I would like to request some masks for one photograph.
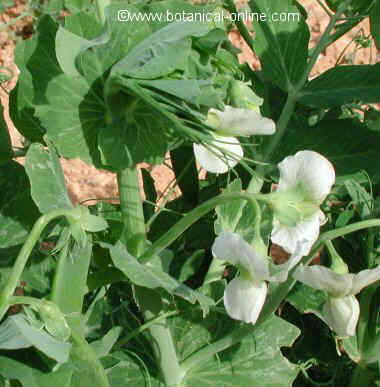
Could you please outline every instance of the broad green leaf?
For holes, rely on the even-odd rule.
[[[150,25],[144,21],[124,23],[118,21],[118,13],[121,8],[129,11],[131,14],[139,12],[138,9],[130,5],[127,6],[122,3],[115,3],[106,8],[106,28],[104,32],[90,41],[89,48],[80,54],[76,59],[76,65],[78,70],[86,79],[91,85],[94,81],[98,81],[100,87],[104,82],[106,78],[104,75],[113,65],[123,59],[134,47],[151,33]],[[74,30],[71,22],[68,26],[74,34],[82,33],[86,39],[90,39],[88,21],[81,21],[82,27],[81,31],[76,27]],[[65,45],[62,45],[63,50]]]
[[[16,88],[11,92],[10,101],[10,111],[11,117],[17,129],[26,137],[34,141],[41,141],[45,130],[35,115],[35,105],[42,104],[47,102],[45,96],[47,87],[51,80],[62,72],[56,58],[55,48],[55,37],[58,26],[56,22],[49,16],[43,16],[38,23],[37,31],[31,39],[21,42],[17,45],[15,57],[17,66],[20,70],[20,76]]]
[[[379,1],[375,1],[375,3],[372,8],[370,15],[370,19],[371,33],[375,41],[375,43],[378,49],[380,49],[380,3]]]
[[[207,24],[196,22],[192,23],[180,22],[174,22],[157,31],[145,39],[130,51],[126,57],[115,65],[112,70],[111,76],[115,76],[120,75],[134,78],[145,79],[152,79],[166,76],[176,70],[185,68],[187,59],[190,53],[191,45],[191,36],[199,37],[206,34],[210,28]]]
[[[0,104],[0,164],[5,161],[7,161],[11,159],[13,155],[12,146],[10,137],[7,126],[3,117],[3,108]]]
[[[264,75],[286,91],[290,90],[302,77],[304,73],[308,56],[308,46],[310,35],[307,25],[302,15],[292,0],[252,0],[249,2],[252,12],[266,15],[266,21],[258,21],[254,18],[253,24],[256,34],[255,43],[253,48],[259,57],[263,68]],[[281,15],[287,15],[287,20],[283,21],[278,20]]]
[[[215,356],[205,359],[187,373],[183,384],[187,387],[205,387],[210,385],[219,387],[252,386],[258,381],[261,386],[291,386],[298,372],[298,368],[283,357],[280,348],[286,346],[291,346],[299,334],[299,329],[276,316],[272,316],[263,324],[252,328],[252,332],[246,336],[237,344]],[[237,329],[239,325],[228,317],[216,312],[203,319],[198,311],[189,308],[181,311],[181,315],[170,319],[171,328],[177,347],[177,352],[180,359],[185,359],[199,350],[203,349],[210,343],[214,342]]]
[[[64,178],[63,172],[57,155],[52,145],[47,150],[40,144],[35,143],[30,146],[27,153],[25,164],[25,168],[30,180],[31,188],[31,193],[34,201],[37,205],[41,213],[47,213],[53,210],[60,209],[67,209],[74,208],[70,200]]]
[[[115,245],[110,247],[111,258],[118,269],[122,271],[131,282],[139,286],[149,288],[149,289],[162,288],[168,292],[176,295],[185,299],[191,303],[199,302],[204,314],[208,313],[210,307],[214,304],[213,300],[179,282],[165,272],[154,266],[149,264],[143,265],[137,261],[134,257],[130,255],[122,243],[119,242]]]
[[[54,372],[43,372],[37,369],[30,367],[23,363],[3,356],[0,356],[0,374],[6,378],[12,380],[16,380],[20,382],[23,387],[49,387],[53,386],[58,387],[71,387],[71,381],[73,370],[70,365],[64,365]]]
[[[373,65],[338,66],[327,71],[307,84],[301,93],[300,98],[300,102],[309,106],[323,108],[327,108],[353,103],[375,103],[380,102],[380,63]]]
[[[297,283],[288,296],[287,301],[291,303],[299,312],[304,313],[309,313],[312,311],[321,311],[324,303],[326,302],[327,298],[326,294],[324,292],[316,290],[300,283]]]
[[[0,249],[4,249],[9,247],[18,245],[24,242],[39,214],[38,210],[33,201],[30,194],[30,187],[28,179],[23,167],[16,162],[11,161],[0,166]]]
[[[163,385],[160,382],[152,376],[148,374],[146,366],[138,355],[134,355],[133,352],[128,353],[120,352],[112,354],[104,359],[104,363],[112,363],[106,370],[108,379],[111,387],[122,387],[126,386],[141,387],[159,387]]]
[[[27,348],[33,346],[35,347],[49,357],[61,363],[68,361],[71,344],[61,341],[59,341],[48,333],[30,324],[23,314],[17,314],[7,318],[0,326],[0,349],[16,349]]]
[[[380,181],[380,172],[377,166],[378,154],[378,150],[380,146],[380,137],[379,133],[371,131],[360,121],[353,119],[343,119],[339,120],[323,120],[315,126],[310,127],[305,121],[293,121],[289,126],[281,146],[275,156],[275,161],[278,162],[288,155],[296,153],[297,151],[307,149],[317,151],[329,159],[333,164],[336,170],[337,176],[342,176],[354,174],[362,170],[366,171],[369,175],[374,183]]]
[[[73,78],[65,74],[62,74],[51,81],[47,89],[46,96],[49,104],[37,107],[37,114],[41,121],[47,129],[48,137],[57,148],[61,155],[68,158],[79,158],[88,163],[93,163],[98,166],[100,157],[96,147],[98,131],[106,127],[105,121],[105,108],[102,95],[97,94],[99,91],[91,88],[84,78]]]

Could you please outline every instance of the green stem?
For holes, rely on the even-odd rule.
[[[146,234],[144,216],[140,192],[138,176],[138,172],[136,168],[128,168],[121,171],[117,174],[120,199],[120,203],[124,228],[122,237],[123,243],[128,244],[128,250],[132,255],[137,256],[143,251]]]
[[[40,217],[34,225],[25,243],[21,249],[16,259],[16,260],[6,284],[1,293],[0,298],[0,320],[4,316],[9,306],[9,300],[13,295],[19,282],[21,276],[28,259],[34,247],[38,241],[45,227],[55,218],[65,216],[71,211],[59,209],[51,212]]]
[[[87,363],[91,368],[91,372],[96,375],[96,380],[93,381],[95,386],[102,387],[109,387],[110,385],[106,374],[104,369],[92,347],[90,345],[81,335],[74,330],[72,330],[71,335],[74,344],[72,352],[72,356],[79,358],[83,362]]]
[[[272,138],[264,152],[263,161],[270,162],[271,158],[281,141],[285,133],[287,127],[296,107],[296,103],[302,89],[307,81],[312,70],[317,61],[319,56],[325,48],[329,45],[329,41],[331,32],[334,28],[337,21],[347,8],[351,0],[347,0],[339,6],[339,8],[335,15],[331,18],[327,27],[317,44],[312,51],[311,55],[303,75],[293,89],[290,89],[286,102],[276,126],[276,134]],[[257,171],[262,174],[266,166],[261,166]]]
[[[153,319],[140,326],[136,329],[131,332],[130,333],[115,344],[116,349],[118,349],[140,334],[153,325],[167,318],[178,314],[178,311],[170,311],[159,315]]]
[[[256,206],[256,200],[269,201],[269,195],[253,194],[242,192],[234,192],[232,193],[224,193],[209,200],[203,203],[188,213],[161,237],[149,247],[139,259],[143,264],[149,261],[172,243],[179,237],[192,225],[202,217],[219,205],[223,204],[232,200],[247,200],[251,202]]]
[[[124,225],[123,236],[122,240],[128,247],[128,251],[138,257],[146,246],[145,223],[142,204],[139,187],[138,172],[136,168],[130,168],[118,171],[118,179],[120,198],[120,202]],[[180,367],[170,329],[166,319],[162,317],[161,321],[154,323],[148,328],[152,341],[155,357],[163,378],[167,386],[176,386],[181,383],[183,376],[183,372]],[[146,288],[136,287],[135,292],[135,296],[146,321],[152,320],[161,314],[164,307],[161,299],[158,293]]]
[[[339,6],[336,13],[332,16],[326,29],[317,44],[312,51],[311,55],[306,68],[303,76],[296,87],[298,91],[302,89],[304,85],[307,81],[312,70],[318,59],[320,55],[326,48],[330,43],[331,32],[335,27],[336,23],[347,9],[352,0],[347,0],[342,3]]]
[[[105,10],[108,5],[111,4],[111,0],[95,0],[95,2],[98,18],[101,22],[103,24],[104,24],[106,19]]]
[[[287,100],[281,114],[279,119],[276,125],[276,133],[272,137],[270,142],[264,152],[263,160],[269,163],[273,154],[283,137],[285,133],[286,129],[295,109],[297,98],[297,92],[293,91],[288,94]],[[262,172],[265,166],[260,166],[258,169],[258,173]]]
[[[236,25],[239,31],[239,32],[253,52],[254,51],[253,46],[254,48],[254,40],[251,35],[248,29],[242,19],[244,18],[238,18],[235,22]],[[237,9],[235,5],[234,0],[226,0],[226,7],[231,14],[233,14],[237,15],[238,13]]]

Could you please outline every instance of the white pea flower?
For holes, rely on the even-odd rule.
[[[364,270],[356,274],[349,273],[345,274],[339,274],[325,267],[319,265],[307,266],[300,265],[296,270],[293,275],[295,279],[307,285],[319,290],[326,291],[329,297],[323,308],[321,317],[329,327],[337,333],[340,337],[354,336],[360,312],[360,307],[355,295],[359,293],[362,289],[379,280],[380,280],[380,266],[374,269]]]
[[[259,109],[255,109],[235,108],[231,106],[225,106],[225,110],[210,109],[208,115],[207,123],[215,128],[215,141],[208,147],[198,144],[194,144],[194,152],[196,159],[203,168],[212,173],[224,173],[238,164],[243,156],[243,149],[238,140],[235,136],[247,137],[253,135],[272,135],[275,131],[275,123],[271,120],[261,115]]]
[[[333,165],[324,157],[317,152],[304,150],[297,153],[293,156],[286,157],[279,165],[280,177],[278,188],[272,195],[272,205],[275,213],[271,238],[273,242],[284,248],[287,252],[292,253],[295,251],[298,241],[302,239],[308,241],[303,244],[304,250],[304,256],[308,254],[312,246],[319,236],[320,225],[325,222],[325,217],[323,213],[320,209],[320,206],[330,191],[335,181],[335,173]]]
[[[279,265],[274,265],[268,257],[260,254],[237,233],[223,232],[216,238],[212,247],[213,256],[236,266],[239,270],[239,275],[227,284],[224,294],[224,304],[227,312],[231,318],[249,323],[255,324],[264,305],[268,290],[267,281],[282,282],[286,280],[289,272],[303,257],[299,254],[300,248],[290,258],[285,264]]]

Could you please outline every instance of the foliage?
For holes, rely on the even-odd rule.
[[[123,2],[100,0],[33,0],[28,5],[34,17],[34,36],[17,43],[15,60],[20,72],[16,87],[10,92],[10,116],[25,140],[22,149],[13,149],[4,119],[0,124],[0,385],[8,386],[176,386],[309,386],[314,384],[369,386],[379,383],[379,215],[380,211],[378,158],[380,142],[380,64],[339,65],[310,80],[310,73],[324,49],[364,19],[369,18],[373,42],[379,47],[380,2],[364,0],[326,0],[330,22],[316,46],[309,50],[310,36],[306,11],[294,0],[249,0],[249,10],[267,17],[253,22],[254,37],[244,23],[237,19],[234,24],[262,64],[259,72],[239,63],[237,52],[228,38],[236,11],[233,1],[198,4],[176,0]],[[104,200],[90,206],[72,204],[59,160],[79,158],[89,164],[117,174],[120,202],[116,204]],[[156,191],[150,168],[142,170],[142,184],[137,176],[142,164],[166,164],[168,156],[175,178],[171,192],[178,186],[182,194],[172,200]],[[344,332],[346,311],[330,306],[344,297],[350,297],[350,338],[339,336],[338,327]],[[228,173],[199,175],[199,149],[207,162],[219,162]],[[317,270],[331,270],[313,282],[299,275],[312,260],[318,260]],[[296,243],[281,244],[287,252],[284,264],[274,252],[279,230]],[[351,286],[337,295],[325,283],[329,275]],[[354,291],[353,273],[365,271],[367,279]],[[175,20],[151,18],[155,15],[183,15]],[[182,18],[197,14],[209,17],[186,22]],[[18,155],[26,156],[24,165],[17,162]],[[272,16],[289,15],[285,21]],[[327,221],[320,226],[322,212]]]

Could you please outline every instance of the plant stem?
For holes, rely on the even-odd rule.
[[[245,41],[251,49],[253,51],[254,51],[253,46],[254,48],[254,41],[250,33],[243,20],[242,21],[243,18],[238,17],[235,22],[240,34],[241,34]],[[226,7],[230,13],[237,15],[238,13],[237,9],[235,5],[234,0],[226,0]]]
[[[104,24],[106,19],[105,10],[108,5],[111,4],[111,0],[95,0],[95,3],[98,17],[102,24]]]
[[[71,354],[74,358],[78,358],[82,361],[88,364],[91,368],[92,372],[96,375],[96,379],[93,381],[93,385],[99,387],[110,387],[107,376],[103,367],[101,363],[93,349],[87,341],[78,333],[74,330],[71,331],[72,339],[74,343],[73,349]]]
[[[117,175],[120,199],[120,203],[124,227],[122,237],[123,244],[128,244],[128,250],[132,255],[136,256],[140,255],[144,247],[146,233],[145,226],[145,222],[140,192],[138,176],[138,172],[136,168],[128,168],[121,171]]]
[[[351,0],[347,0],[340,5],[338,10],[331,19],[326,29],[317,44],[312,51],[311,55],[304,72],[298,83],[291,89],[289,91],[288,97],[276,126],[276,134],[272,138],[264,152],[263,161],[269,163],[277,147],[280,143],[285,133],[287,127],[296,107],[296,103],[302,89],[307,81],[312,70],[317,61],[319,56],[325,48],[329,45],[330,33],[334,28],[337,21],[346,10]],[[258,167],[259,174],[263,174],[265,166]]]
[[[146,245],[145,222],[139,187],[138,172],[136,168],[128,168],[118,172],[118,179],[120,198],[120,202],[124,226],[122,241],[128,246],[128,251],[135,256],[139,256],[142,252]],[[183,376],[183,372],[180,367],[170,329],[165,318],[163,318],[157,322],[157,321],[148,328],[152,340],[155,357],[163,378],[167,386],[176,386],[181,383]],[[162,312],[163,308],[163,303],[158,293],[142,287],[136,287],[135,292],[137,303],[146,321],[157,318]]]
[[[282,139],[284,135],[289,122],[294,112],[296,104],[297,98],[297,92],[293,91],[288,94],[287,100],[285,104],[279,119],[276,125],[276,133],[272,137],[270,142],[264,152],[263,160],[266,162],[270,162],[271,157]],[[258,169],[258,173],[261,174],[265,166],[260,166]]]
[[[148,321],[144,324],[135,329],[126,336],[116,343],[114,347],[119,348],[126,344],[135,337],[153,325],[167,318],[178,314],[178,311],[170,311],[165,313],[164,313],[157,316],[152,320]]]
[[[179,237],[192,225],[202,217],[219,205],[223,204],[232,200],[247,200],[251,202],[256,206],[256,200],[269,201],[269,195],[253,194],[242,192],[234,192],[232,193],[224,193],[209,200],[203,203],[188,213],[161,237],[148,248],[140,258],[140,262],[145,263],[149,261],[172,243]]]
[[[0,296],[0,319],[4,316],[9,306],[9,300],[13,295],[18,284],[23,271],[29,257],[33,249],[45,227],[54,219],[58,217],[65,216],[71,211],[60,209],[51,212],[40,217],[34,225],[25,243],[21,249],[17,257],[11,273],[4,288],[3,289]]]

